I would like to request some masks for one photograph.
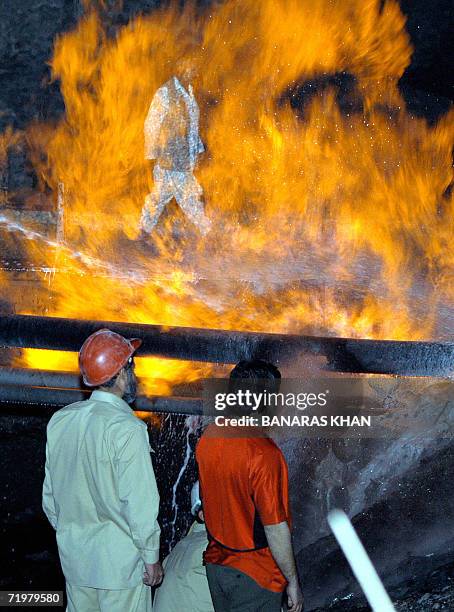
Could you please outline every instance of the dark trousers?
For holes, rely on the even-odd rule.
[[[266,589],[257,584],[254,580],[244,573],[234,568],[213,564],[206,564],[206,571],[215,612],[281,612],[282,593],[277,593]]]

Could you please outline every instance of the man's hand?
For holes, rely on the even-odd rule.
[[[290,581],[288,585],[286,590],[288,601],[288,608],[289,612],[301,612],[303,609],[303,596],[300,588],[298,582],[297,578],[293,579],[295,580]]]
[[[164,573],[160,562],[159,561],[153,564],[145,564],[145,570],[143,580],[144,584],[151,586],[156,586],[161,583]]]

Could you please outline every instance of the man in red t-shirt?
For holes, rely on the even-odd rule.
[[[211,594],[216,612],[281,612],[282,593],[286,588],[289,608],[292,612],[301,612],[303,604],[303,597],[299,586],[291,540],[287,465],[279,448],[262,430],[241,428],[217,427],[213,424],[206,429],[197,446],[196,453],[205,518],[209,541],[204,557]],[[264,385],[277,392],[280,379],[279,370],[271,364],[258,360],[241,362],[231,371],[230,382],[233,387],[258,391]]]

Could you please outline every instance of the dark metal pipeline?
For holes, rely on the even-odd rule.
[[[91,391],[82,390],[25,386],[0,384],[0,404],[33,405],[58,408],[69,404],[87,399],[90,395]],[[202,401],[197,398],[187,398],[175,396],[155,396],[151,397],[139,396],[132,407],[134,410],[146,412],[155,412],[194,415],[202,414]]]
[[[82,381],[81,376],[77,373],[61,371],[52,371],[24,368],[0,367],[0,386],[4,385],[45,387],[57,389],[71,389],[82,390]]]
[[[0,385],[10,385],[17,386],[21,385],[37,387],[45,387],[57,389],[72,389],[89,391],[91,390],[83,385],[81,377],[78,372],[43,370],[27,368],[4,367],[0,366]],[[185,384],[185,393],[191,396],[197,395],[200,387],[196,382]],[[139,390],[141,387],[142,379],[138,378]]]
[[[0,346],[9,347],[38,348],[55,350],[78,351],[86,337],[97,330],[106,327],[127,337],[139,337],[144,341],[137,355],[154,355],[169,358],[217,363],[235,363],[242,359],[259,358],[277,363],[305,354],[326,356],[329,369],[344,372],[355,372],[417,376],[447,376],[454,370],[454,342],[390,341],[305,336],[174,327],[170,328],[154,325],[69,319],[22,315],[0,316]]]

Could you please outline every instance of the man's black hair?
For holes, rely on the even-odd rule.
[[[236,393],[240,390],[244,391],[248,390],[254,393],[261,393],[265,391],[269,393],[278,393],[281,379],[281,374],[277,367],[270,363],[257,359],[252,360],[242,360],[234,367],[230,374],[228,389],[230,393]],[[232,408],[232,412],[238,414],[243,414],[248,413],[248,410],[241,409],[237,408]],[[258,413],[263,413],[265,409],[263,405],[258,408]]]
[[[279,381],[281,378],[281,374],[277,367],[270,363],[259,359],[252,360],[242,360],[234,367],[230,374],[230,380],[237,379],[268,380],[266,379]]]

